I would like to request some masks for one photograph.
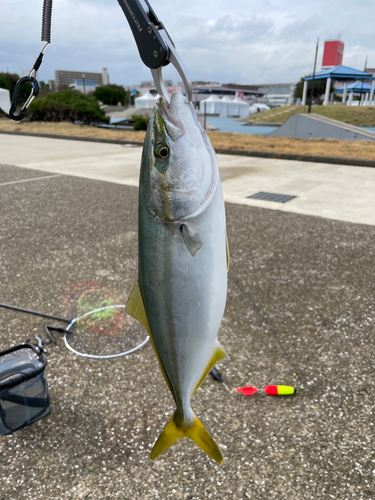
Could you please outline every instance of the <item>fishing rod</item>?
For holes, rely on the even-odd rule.
[[[163,67],[171,63],[175,68],[180,76],[185,87],[187,101],[192,101],[192,86],[185,73],[182,62],[171,38],[163,24],[158,18],[147,0],[118,0],[119,5],[123,11],[131,29],[137,45],[140,56],[144,64],[150,69],[157,91],[169,103],[170,99],[164,83],[162,72]],[[19,79],[16,84],[9,113],[0,108],[0,112],[14,121],[20,121],[25,117],[28,107],[39,92],[40,86],[37,77],[37,73],[42,63],[45,51],[51,42],[52,0],[43,0],[42,21],[41,40],[46,42],[28,75]],[[32,87],[29,97],[22,106],[18,114],[16,113],[18,97],[21,87],[26,83],[31,83]]]

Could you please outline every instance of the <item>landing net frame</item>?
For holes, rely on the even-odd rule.
[[[146,339],[135,347],[126,351],[117,354],[109,355],[98,355],[83,353],[76,350],[69,344],[68,340],[68,336],[72,335],[74,326],[80,321],[87,317],[96,313],[110,309],[125,309],[125,305],[115,305],[113,306],[108,306],[92,310],[78,317],[71,320],[68,326],[65,331],[63,339],[64,339],[64,343],[68,350],[77,355],[85,358],[98,359],[111,359],[120,357],[131,354],[139,349],[145,345],[148,341],[151,338],[147,335]]]

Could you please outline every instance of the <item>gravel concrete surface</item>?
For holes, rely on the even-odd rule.
[[[148,457],[154,442],[174,411],[174,404],[160,371],[150,343],[125,359],[102,361],[81,358],[66,350],[60,336],[57,346],[49,346],[47,377],[53,409],[50,415],[10,436],[0,438],[0,500],[67,499],[241,499],[267,500],[332,499],[343,500],[375,498],[374,409],[375,378],[374,367],[374,249],[375,227],[227,203],[228,234],[231,253],[228,302],[219,337],[231,358],[217,365],[229,390],[209,376],[193,398],[193,409],[221,448],[225,462],[218,466],[191,441],[181,440],[152,463]],[[137,188],[64,175],[32,181],[12,183],[36,177],[48,177],[48,173],[1,165],[0,174],[0,301],[64,317],[63,303],[67,288],[90,280],[107,286],[125,302],[137,277]],[[8,348],[35,334],[45,337],[43,325],[52,321],[0,308],[0,349]],[[280,398],[258,394],[247,398],[231,390],[249,384],[261,388],[269,384],[304,386],[295,396]]]

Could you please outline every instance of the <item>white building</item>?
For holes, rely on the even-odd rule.
[[[277,106],[292,105],[294,101],[294,94],[296,83],[274,83],[272,84],[264,84],[258,85],[259,91],[266,93],[267,100],[266,104],[273,106]]]
[[[246,102],[242,99],[237,96],[236,98],[235,96],[234,102],[236,102],[238,106],[238,114],[239,118],[246,118],[249,116],[250,112],[250,104]]]
[[[84,94],[88,94],[94,92],[99,85],[96,84],[96,82],[84,79],[80,80],[76,80],[74,84],[69,85],[69,87],[80,92]]]
[[[224,96],[221,101],[220,114],[220,116],[224,117],[229,116],[239,116],[238,104],[234,101],[234,99],[228,96]]]
[[[0,108],[7,113],[9,112],[11,104],[10,98],[10,94],[9,90],[0,88]]]
[[[271,109],[271,108],[263,103],[254,103],[254,104],[250,106],[250,115],[267,111]]]
[[[76,80],[81,81],[94,82],[96,86],[103,86],[109,84],[109,77],[108,73],[107,68],[102,68],[102,73],[96,72],[79,71],[61,70],[55,70],[55,87],[58,91],[60,87],[76,85]]]
[[[242,100],[237,95],[235,98],[231,98],[228,96],[223,97],[225,98],[220,98],[216,95],[211,95],[206,99],[199,102],[199,108],[201,115],[205,112],[209,115],[218,115],[221,117],[228,117],[226,116],[234,117],[245,118],[249,116],[249,111],[250,105]]]
[[[146,109],[153,109],[158,99],[158,96],[155,96],[148,92],[147,93],[141,96],[134,99],[134,104],[135,108]]]
[[[200,113],[202,113],[203,114],[206,110],[206,114],[219,114],[220,112],[220,106],[221,100],[218,96],[214,95],[210,95],[209,97],[204,100],[200,101],[199,105]]]

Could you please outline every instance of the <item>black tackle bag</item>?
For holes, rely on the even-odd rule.
[[[50,404],[47,383],[45,377],[45,369],[47,360],[43,352],[38,348],[31,344],[22,344],[0,352],[0,435],[8,435],[20,429],[49,414],[52,408]]]

